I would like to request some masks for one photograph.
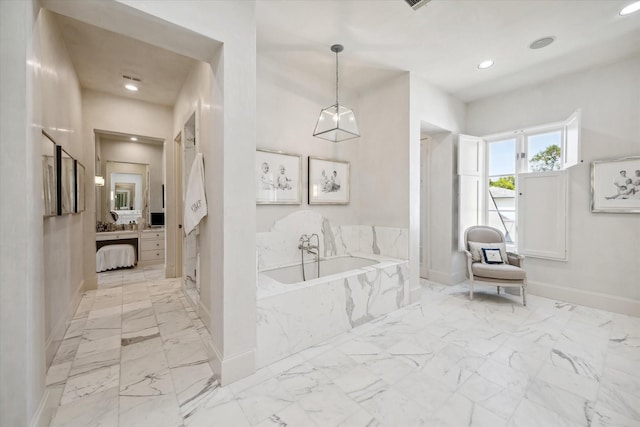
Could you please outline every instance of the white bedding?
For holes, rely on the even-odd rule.
[[[124,244],[120,244],[116,245],[110,245],[104,246],[97,251],[96,256],[96,272],[100,272],[117,268],[134,266],[136,261],[135,256],[135,250],[132,245]]]

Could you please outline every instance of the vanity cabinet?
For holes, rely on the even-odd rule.
[[[165,263],[165,235],[164,230],[145,230],[140,232],[140,261],[145,264]]]
[[[96,248],[97,250],[106,245],[121,244],[129,244],[133,246],[135,250],[136,258],[139,264],[144,265],[161,263],[165,262],[165,229],[148,229],[141,231],[124,231],[102,232],[96,233]]]
[[[115,231],[111,232],[102,232],[96,233],[96,250],[98,250],[104,246],[118,244],[131,244],[134,248],[134,252],[136,255],[136,261],[140,261],[139,250],[139,232],[135,231]]]

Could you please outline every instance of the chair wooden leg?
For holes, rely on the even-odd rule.
[[[524,307],[525,306],[527,305],[526,300],[526,287],[522,287],[523,303]]]
[[[497,293],[499,296],[500,292],[500,288],[501,287],[497,286]]]
[[[473,300],[473,283],[471,283],[470,286],[470,291],[469,296],[470,294],[470,300]]]

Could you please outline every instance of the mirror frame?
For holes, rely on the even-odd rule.
[[[41,153],[42,157],[43,191],[42,195],[43,199],[43,216],[46,217],[58,216],[57,189],[57,185],[58,181],[57,176],[57,145],[51,136],[42,129],[42,134],[45,138],[42,138]],[[50,156],[46,155],[47,151],[53,154]],[[48,149],[52,144],[52,150]]]
[[[58,215],[72,214],[75,213],[76,190],[75,179],[75,161],[71,155],[60,146],[56,145],[57,169],[57,197]],[[63,202],[63,195],[66,191],[66,198],[69,203],[69,206],[65,206]],[[72,173],[66,176],[70,179],[62,179],[64,169],[65,172],[70,172]]]
[[[85,211],[86,206],[85,187],[85,169],[84,165],[77,160],[74,160],[75,180],[76,189],[75,192],[75,213],[79,213]]]

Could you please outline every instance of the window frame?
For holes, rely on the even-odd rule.
[[[564,238],[564,246],[555,252],[546,255],[538,251],[523,240],[518,230],[522,219],[525,226],[528,218],[535,218],[535,215],[522,215],[518,205],[522,202],[529,206],[535,206],[536,201],[527,200],[527,195],[523,195],[518,183],[521,177],[544,174],[556,174],[558,192],[561,202],[557,203],[557,213],[552,222],[563,235],[568,236],[568,202],[569,198],[568,169],[582,162],[581,157],[581,110],[577,109],[566,120],[478,137],[470,135],[460,134],[458,150],[459,204],[459,243],[462,251],[464,230],[471,225],[488,224],[489,210],[489,173],[490,151],[489,144],[512,139],[516,139],[515,190],[515,244],[508,244],[509,251],[519,251],[528,256],[566,261],[568,257],[568,239]],[[537,172],[529,172],[529,138],[534,135],[560,131],[561,145],[560,169]],[[474,207],[478,209],[475,216],[469,209]]]

